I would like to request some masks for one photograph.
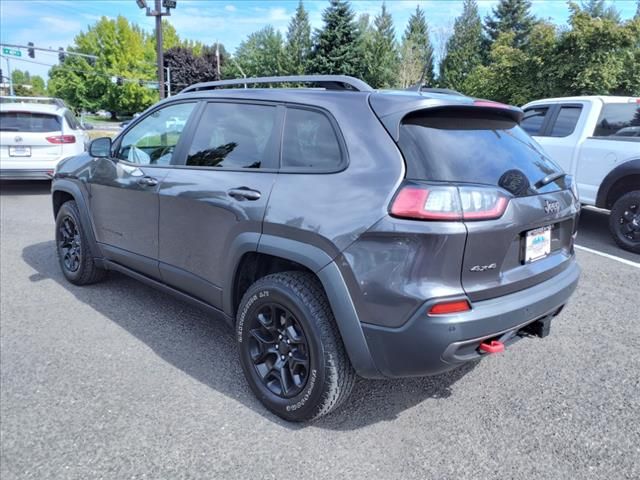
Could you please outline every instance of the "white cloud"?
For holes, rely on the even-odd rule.
[[[229,12],[234,12],[238,9],[233,5],[229,4],[224,7],[225,10]]]

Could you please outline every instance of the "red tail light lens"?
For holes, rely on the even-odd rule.
[[[49,143],[56,144],[72,144],[76,142],[76,137],[73,135],[59,135],[61,136],[56,136],[46,137],[46,139]]]
[[[426,220],[456,221],[465,220],[484,220],[500,218],[504,214],[510,198],[500,190],[488,187],[464,186],[459,187],[453,186],[416,185],[412,184],[402,187],[393,201],[390,210],[391,215],[402,218]]]
[[[455,301],[451,301],[439,303],[434,304],[429,310],[428,315],[439,315],[464,312],[471,310],[471,307],[467,300],[457,300]]]

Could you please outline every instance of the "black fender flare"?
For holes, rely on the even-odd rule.
[[[64,179],[56,178],[52,185],[52,207],[55,215],[55,207],[53,200],[54,195],[56,191],[64,192],[72,196],[78,207],[80,215],[80,219],[90,245],[90,248],[94,255],[94,258],[100,260],[104,258],[103,252],[96,239],[94,231],[94,227],[85,198],[80,189],[74,182],[68,179]]]
[[[607,205],[607,200],[610,190],[617,181],[626,176],[634,174],[640,175],[640,158],[638,159],[629,160],[622,163],[610,171],[608,175],[605,177],[600,186],[596,198],[596,207],[603,208],[610,208],[610,205]]]
[[[230,247],[227,263],[228,267],[225,271],[232,273],[234,277],[240,259],[244,253],[253,251],[283,258],[301,264],[317,275],[326,293],[348,355],[355,370],[360,376],[368,378],[385,378],[377,369],[370,353],[357,312],[353,303],[346,283],[338,267],[330,255],[318,247],[309,244],[286,238],[266,234],[247,233],[238,235]],[[223,301],[224,311],[228,313],[232,311],[232,288],[225,288]]]

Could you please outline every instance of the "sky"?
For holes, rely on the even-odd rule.
[[[121,14],[150,32],[154,27],[154,20],[137,7],[135,0],[0,0],[0,43],[25,45],[30,41],[38,47],[55,49],[72,45],[75,35],[97,21],[102,16],[114,18]],[[196,40],[209,44],[220,41],[230,53],[251,33],[269,24],[284,34],[299,0],[177,0],[177,7],[168,19],[176,29],[181,38]],[[454,20],[462,11],[462,0],[387,0],[386,4],[393,17],[397,38],[401,37],[409,17],[418,4],[424,10],[431,29],[432,38],[437,52],[444,39],[451,33]],[[566,0],[532,0],[532,11],[537,17],[550,20],[559,25],[566,24],[569,14]],[[49,66],[58,62],[56,53],[37,52],[35,61],[46,64],[42,65],[27,62],[29,58],[24,50],[21,59],[10,62],[12,69],[17,68],[42,76],[46,80]],[[322,27],[322,12],[329,3],[325,0],[304,0],[304,4],[309,13],[312,28]],[[381,10],[382,0],[352,0],[351,5],[356,14],[368,13],[372,18]],[[624,20],[633,17],[636,7],[636,0],[611,0]],[[478,0],[479,9],[482,19],[497,4],[499,0]],[[0,63],[5,70],[6,63],[3,57]]]

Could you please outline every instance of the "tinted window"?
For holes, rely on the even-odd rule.
[[[528,133],[531,135],[539,135],[546,115],[548,111],[548,107],[539,107],[535,108],[527,109],[524,114],[524,117],[521,123],[521,127]]]
[[[544,154],[530,136],[513,121],[494,117],[479,116],[475,113],[442,113],[429,115],[418,112],[405,118],[401,125],[399,143],[407,164],[407,179],[498,185],[516,195],[527,195],[537,193],[532,185],[551,173],[562,170]],[[564,180],[560,179],[543,187],[539,191],[550,191],[565,187]]]
[[[46,132],[61,131],[61,126],[60,116],[38,113],[24,112],[2,112],[0,115],[0,131],[30,132]]]
[[[562,106],[560,109],[552,129],[551,134],[552,137],[565,137],[572,134],[580,116],[582,108],[578,106]]]
[[[66,111],[64,115],[67,122],[70,128],[76,130],[80,128],[79,124],[75,116],[70,111]]]
[[[342,160],[340,146],[334,130],[329,119],[323,114],[317,111],[289,108],[286,115],[282,149],[282,167],[303,167],[319,169],[334,169],[341,165]]]
[[[632,103],[620,104],[605,104],[599,118],[594,132],[594,136],[604,136],[617,135],[622,129],[636,126],[640,126],[640,104],[636,103]]]
[[[275,129],[277,110],[274,106],[224,103],[209,103],[200,121],[191,146],[186,163],[186,165],[226,168],[260,168],[267,158],[273,151],[272,147],[275,136]]]
[[[168,106],[154,112],[143,119],[124,135],[116,156],[121,159],[134,163],[146,165],[166,165],[170,163],[175,148],[190,115],[196,103],[182,103]]]

